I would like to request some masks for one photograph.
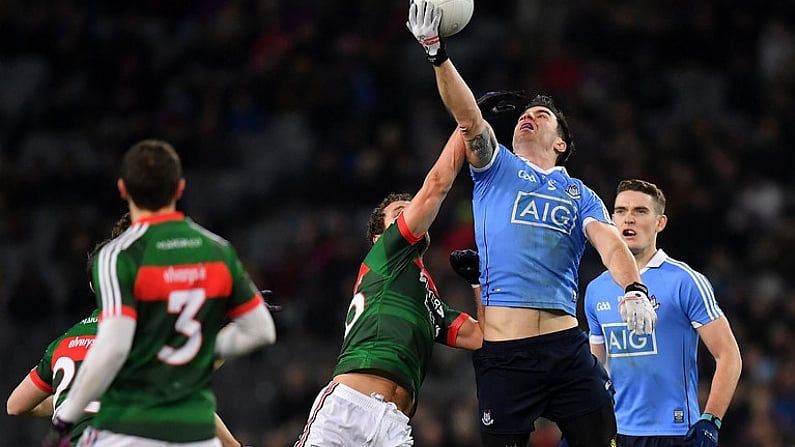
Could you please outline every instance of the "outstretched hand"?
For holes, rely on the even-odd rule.
[[[424,0],[417,0],[410,3],[407,25],[408,29],[411,31],[415,38],[425,49],[427,61],[433,65],[438,66],[448,59],[446,52],[444,43],[439,32],[439,26],[442,16],[442,10],[432,3]]]
[[[471,249],[464,249],[462,250],[453,250],[450,254],[450,264],[454,271],[465,279],[471,286],[478,286],[480,273],[479,268],[479,253]]]

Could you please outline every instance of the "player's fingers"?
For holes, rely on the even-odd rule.
[[[411,25],[416,24],[417,22],[418,10],[418,6],[416,1],[415,1],[413,2],[412,2],[409,8],[409,12],[407,25],[409,25],[411,30]]]
[[[438,30],[442,17],[442,9],[440,8],[435,8],[433,12],[432,21],[431,25],[432,25],[434,30]]]
[[[433,4],[430,2],[424,1],[423,4],[424,6],[422,16],[423,20],[423,24],[427,27],[431,25],[433,21],[433,17],[434,13]]]

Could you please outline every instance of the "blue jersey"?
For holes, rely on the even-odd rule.
[[[641,272],[642,281],[650,288],[652,302],[657,309],[658,322],[652,335],[638,336],[629,333],[618,312],[618,305],[624,294],[623,288],[616,284],[606,271],[595,279],[586,288],[584,307],[590,330],[590,341],[594,344],[606,344],[607,366],[615,388],[615,409],[619,434],[634,436],[672,436],[685,435],[689,428],[699,417],[697,352],[699,337],[695,329],[724,315],[716,302],[712,286],[707,278],[684,263],[668,257],[662,250],[658,251]]]
[[[490,163],[482,168],[470,167],[474,183],[473,202],[475,237],[480,257],[482,299],[483,305],[561,310],[575,316],[578,293],[578,269],[586,244],[584,228],[592,219],[613,225],[602,200],[580,180],[570,177],[563,167],[543,170],[499,145]]]

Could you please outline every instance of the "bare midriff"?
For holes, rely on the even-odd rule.
[[[383,401],[394,403],[400,411],[409,416],[413,406],[413,396],[407,389],[395,382],[387,378],[373,374],[356,372],[340,374],[334,377],[334,381],[345,385],[368,396],[375,394],[383,396]]]
[[[557,332],[578,326],[576,318],[561,311],[508,307],[486,306],[484,310],[484,340],[491,341],[502,341],[526,338]]]

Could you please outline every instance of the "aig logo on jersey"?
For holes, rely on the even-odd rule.
[[[547,228],[570,235],[575,224],[576,208],[575,202],[564,197],[559,197],[533,192],[518,191],[514,205],[511,222],[516,223]]]
[[[657,355],[656,331],[649,335],[638,335],[631,332],[627,329],[626,323],[611,323],[602,325],[608,356],[611,357],[623,357],[647,355]]]

